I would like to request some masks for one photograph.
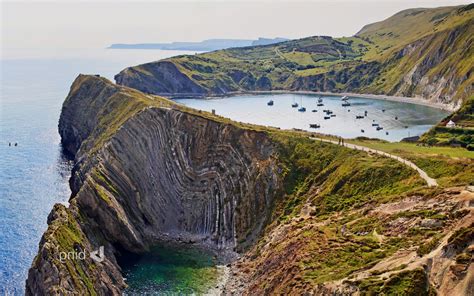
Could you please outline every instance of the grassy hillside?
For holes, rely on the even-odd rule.
[[[337,39],[325,36],[311,37],[271,45],[229,49],[194,55],[180,56],[128,68],[124,70],[116,76],[117,82],[149,93],[162,94],[186,93],[204,95],[242,91],[265,90],[306,90],[339,92],[344,91],[409,96],[420,96],[456,107],[472,93],[474,60],[473,47],[474,12],[473,5],[427,9],[421,8],[402,11],[383,21],[366,26],[354,36]]]
[[[458,111],[447,117],[434,127],[428,132],[422,136],[421,141],[424,143],[431,145],[458,145],[465,147],[469,150],[474,151],[474,95],[466,100]],[[452,128],[446,127],[446,124],[451,120],[456,123],[456,127]]]

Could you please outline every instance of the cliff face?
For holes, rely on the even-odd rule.
[[[123,254],[147,252],[154,245],[165,240],[187,243],[198,243],[210,248],[239,252],[241,258],[231,263],[224,293],[249,295],[286,294],[344,295],[358,293],[420,295],[438,291],[442,296],[452,291],[460,295],[472,295],[474,267],[471,263],[473,254],[474,193],[465,184],[473,185],[474,163],[473,159],[453,159],[440,155],[406,156],[439,178],[440,188],[427,188],[416,171],[393,159],[310,139],[308,134],[247,125],[178,105],[172,101],[113,84],[104,78],[80,75],[73,84],[64,104],[59,125],[63,146],[75,159],[71,180],[72,195],[68,207],[56,204],[48,218],[48,228],[42,238],[26,283],[26,295],[120,295],[126,287],[117,258]],[[88,256],[103,246],[105,255],[102,262]]]
[[[135,91],[114,85],[104,79],[90,76],[81,76],[76,79],[64,104],[59,127],[64,147],[75,156],[76,163],[71,180],[73,194],[70,200],[70,207],[56,206],[50,215],[48,229],[41,241],[38,255],[29,274],[26,294],[47,293],[88,293],[92,291],[117,294],[124,286],[115,257],[118,248],[137,253],[145,251],[160,239],[183,239],[206,243],[214,248],[240,250],[254,242],[268,218],[276,195],[280,191],[281,181],[278,176],[273,146],[264,133],[242,129],[168,107],[169,101],[148,97]],[[66,264],[59,262],[60,251],[85,250],[89,253],[105,245],[106,260],[100,263],[89,260],[70,260]],[[122,115],[121,124],[116,123],[115,111]],[[141,100],[140,107],[132,107],[133,103]]]
[[[192,95],[221,95],[229,92],[279,90],[295,90],[370,93],[423,98],[438,103],[446,104],[451,109],[459,108],[473,91],[473,39],[472,35],[474,10],[472,5],[457,7],[446,7],[430,9],[413,9],[401,12],[381,22],[368,25],[353,37],[336,39],[328,37],[311,37],[265,46],[230,49],[190,56],[181,56],[127,68],[115,76],[117,83],[135,88],[150,93],[171,95],[175,94]]]
[[[206,92],[204,88],[181,72],[178,69],[172,62],[166,61],[161,61],[154,64],[145,64],[141,69],[128,68],[115,76],[117,83],[123,85],[138,89],[146,93],[159,94],[171,94],[175,93],[192,94],[203,94]]]

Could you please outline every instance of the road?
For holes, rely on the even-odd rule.
[[[419,173],[420,177],[424,179],[429,187],[435,187],[439,185],[436,180],[428,176],[428,174],[417,166],[412,162],[401,157],[378,150],[358,145],[349,143],[344,143],[343,146],[351,149],[364,151],[377,154],[394,159],[410,167],[415,170]],[[338,145],[340,145],[338,141],[314,137],[310,137],[310,139],[321,141]]]

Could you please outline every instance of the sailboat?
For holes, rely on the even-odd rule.
[[[297,108],[298,107],[298,103],[296,102],[294,96],[293,99],[293,104],[290,106],[293,108]]]
[[[306,112],[306,108],[304,106],[303,108],[302,99],[301,97],[301,107],[297,110],[300,112]]]

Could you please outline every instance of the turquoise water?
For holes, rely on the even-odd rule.
[[[110,79],[126,66],[159,59],[183,52],[126,50],[116,51],[99,50],[99,51],[76,52],[59,58],[45,58],[1,60],[0,95],[0,295],[23,294],[25,280],[42,234],[46,228],[46,219],[54,203],[67,202],[70,193],[68,181],[72,163],[62,156],[57,126],[62,103],[72,82],[79,73],[100,74]],[[315,98],[310,96],[276,95],[272,96],[245,96],[214,100],[178,100],[193,107],[206,110],[216,109],[219,114],[238,120],[287,128],[308,128],[308,123],[321,122],[321,131],[350,137],[357,135],[357,129],[370,123],[369,119],[359,122],[354,121],[349,115],[345,116],[336,98],[325,98],[324,102],[338,115],[327,122],[321,121],[322,112],[312,113]],[[169,251],[164,258],[153,253],[129,269],[129,282],[138,288],[149,280],[161,287],[167,282],[181,288],[190,287],[200,290],[199,278],[193,279],[192,275],[197,274],[208,280],[214,267],[207,265],[201,259],[181,261]],[[421,133],[446,114],[438,110],[419,106],[354,98],[351,116],[367,108],[370,119],[375,118],[384,125],[394,139]],[[308,111],[303,114],[289,107],[293,99],[302,100]],[[265,104],[271,97],[276,101],[272,108]],[[379,135],[384,138],[382,133],[367,132],[366,136]],[[398,123],[392,119],[395,115],[400,117]],[[192,279],[188,283],[182,282],[182,278]],[[379,111],[383,107],[388,110],[384,114]],[[9,141],[19,146],[8,146]],[[408,129],[400,128],[405,124],[409,125]]]
[[[215,286],[218,280],[219,272],[216,266],[217,262],[216,258],[213,253],[199,248],[171,245],[162,245],[154,248],[147,254],[133,258],[128,257],[128,261],[124,261],[120,262],[123,269],[124,276],[129,287],[124,294],[127,295],[180,295],[203,294]]]
[[[41,236],[46,228],[46,219],[54,203],[67,201],[70,194],[68,183],[71,167],[71,163],[62,156],[60,148],[60,139],[57,131],[57,127],[61,106],[69,90],[70,85],[79,73],[100,74],[110,79],[124,67],[173,55],[184,52],[169,51],[101,50],[90,50],[64,54],[62,58],[43,58],[0,60],[0,237],[0,295],[19,295],[23,294],[27,272],[36,253]],[[15,141],[19,146],[14,146]]]
[[[295,128],[336,135],[348,138],[353,138],[361,136],[384,139],[390,141],[398,141],[406,137],[420,135],[426,131],[433,125],[449,114],[445,111],[425,106],[390,101],[350,97],[351,107],[342,107],[341,97],[335,96],[322,96],[324,106],[317,106],[319,96],[298,94],[275,94],[273,95],[253,95],[235,96],[205,100],[197,99],[176,99],[181,103],[194,108],[207,111],[215,110],[217,114],[239,121],[288,129]],[[337,116],[324,120],[325,109],[331,110]],[[307,112],[298,112],[298,108],[290,107],[295,102],[305,107]],[[313,123],[322,126],[317,129],[313,129],[308,126]],[[378,131],[372,124],[378,123],[383,129]],[[367,116],[362,119],[356,119],[357,115],[363,116],[367,110]],[[271,100],[275,101],[273,106],[267,106],[267,102]],[[318,112],[311,112],[314,108]]]

